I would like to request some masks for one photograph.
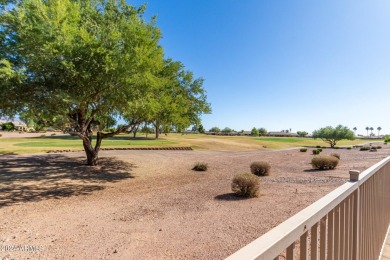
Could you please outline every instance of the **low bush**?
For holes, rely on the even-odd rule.
[[[337,158],[340,160],[340,154],[334,153],[330,155]]]
[[[244,174],[239,174],[234,177],[232,181],[231,188],[234,193],[240,196],[249,197],[249,198],[253,197],[257,197],[259,192],[260,184],[258,177],[250,173],[242,173]]]
[[[325,146],[320,147],[323,149],[324,149],[328,148]]]
[[[313,155],[317,155],[320,154],[320,151],[316,149],[312,151]]]
[[[268,176],[270,172],[270,168],[271,168],[268,162],[262,161],[255,161],[257,162],[253,162],[250,166],[251,171],[254,175],[261,176]]]
[[[351,150],[352,148],[351,147],[347,147],[347,150]]]
[[[192,170],[197,171],[207,171],[208,167],[209,166],[205,163],[197,163],[192,169]]]
[[[321,149],[323,148],[321,148],[316,149],[320,152],[324,151]]]
[[[368,146],[364,146],[360,148],[360,151],[365,151],[370,150],[370,147]]]
[[[340,147],[336,146],[335,145],[334,149],[340,149]]]
[[[316,148],[321,148],[321,146],[319,145],[317,145]]]
[[[376,149],[382,149],[382,146],[377,146]]]
[[[301,147],[300,152],[307,152],[307,148],[302,148]]]
[[[333,156],[318,156],[313,158],[311,163],[313,168],[315,169],[324,170],[334,169],[338,164],[339,163],[339,159]]]

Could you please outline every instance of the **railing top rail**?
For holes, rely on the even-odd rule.
[[[390,162],[390,156],[385,158],[384,159],[370,167],[361,173],[360,172],[359,179],[359,185],[363,184],[366,181],[379,170],[388,163]]]
[[[230,260],[255,259],[274,259],[277,255],[288,247],[315,224],[321,220],[325,215],[333,209],[341,202],[351,194],[364,182],[390,161],[390,156],[381,161],[369,168],[360,174],[358,182],[347,182],[301,211],[252,242],[225,259]]]

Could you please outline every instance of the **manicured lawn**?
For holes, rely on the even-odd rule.
[[[239,136],[214,136],[199,134],[175,134],[161,135],[159,139],[154,139],[154,135],[149,135],[147,139],[144,135],[139,135],[134,140],[131,135],[122,134],[102,141],[102,148],[150,147],[175,146],[190,146],[196,150],[222,150],[239,151],[252,150],[275,149],[279,149],[304,146],[329,146],[320,139],[288,137],[261,137]],[[45,136],[41,137],[0,138],[0,154],[8,153],[27,154],[45,152],[52,150],[83,150],[82,143],[78,137],[68,136]],[[347,146],[371,142],[375,142],[369,139],[357,139],[353,141],[344,140],[337,143],[338,146]]]
[[[83,148],[81,139],[77,137],[67,136],[48,136],[44,137],[20,138],[0,138],[0,154],[8,153],[27,154],[45,152],[52,150],[61,150],[65,149],[70,150],[82,150]],[[116,148],[131,147],[147,147],[176,146],[176,143],[172,141],[161,139],[157,140],[143,137],[134,139],[129,135],[121,135],[114,137],[102,140],[102,148],[111,148],[118,147]]]
[[[272,149],[280,149],[301,146],[324,146],[329,147],[329,144],[325,142],[320,139],[307,138],[289,137],[261,137],[257,138],[255,137],[254,139],[264,144],[268,147]],[[367,139],[356,139],[352,141],[348,140],[342,140],[337,142],[337,146],[347,146],[356,145],[369,142],[373,142],[373,140]]]

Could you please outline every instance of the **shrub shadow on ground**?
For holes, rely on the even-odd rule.
[[[227,194],[223,194],[215,196],[214,199],[218,200],[229,201],[237,201],[250,199],[251,198],[242,197],[244,196],[239,196],[234,193],[225,193]]]
[[[113,158],[100,158],[99,161],[100,166],[86,166],[84,158],[70,158],[63,155],[41,155],[39,156],[20,157],[18,156],[0,157],[0,207],[8,206],[19,203],[49,199],[59,199],[63,197],[86,195],[97,190],[101,190],[105,188],[105,183],[112,183],[127,179],[132,178],[131,171],[136,166]]]
[[[325,172],[328,170],[323,170],[315,169],[311,168],[313,169],[305,169],[304,172]]]
[[[309,172],[316,173],[327,173],[325,172],[336,170],[334,169],[322,169],[324,170],[316,169],[305,169],[304,172],[308,172],[311,173]]]

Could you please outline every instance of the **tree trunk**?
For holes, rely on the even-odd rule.
[[[137,138],[136,137],[137,131],[138,133],[139,126],[138,124],[135,128],[134,126],[133,133],[133,139]]]
[[[87,165],[90,166],[96,166],[98,163],[98,153],[90,152],[89,150],[85,150],[87,157]]]
[[[156,130],[155,137],[157,140],[159,137],[160,131],[159,133],[159,128],[160,128],[158,124],[156,124],[155,127],[155,132]]]
[[[98,154],[100,149],[102,138],[102,137],[99,131],[97,134],[97,138],[95,148],[92,145],[92,135],[89,135],[88,138],[83,139],[83,145],[87,158],[87,165],[92,166],[96,166],[98,163]]]
[[[96,152],[95,151],[91,144],[90,140],[83,140],[84,151],[85,151],[87,158],[87,165],[92,166],[96,166],[98,162],[98,153]]]

